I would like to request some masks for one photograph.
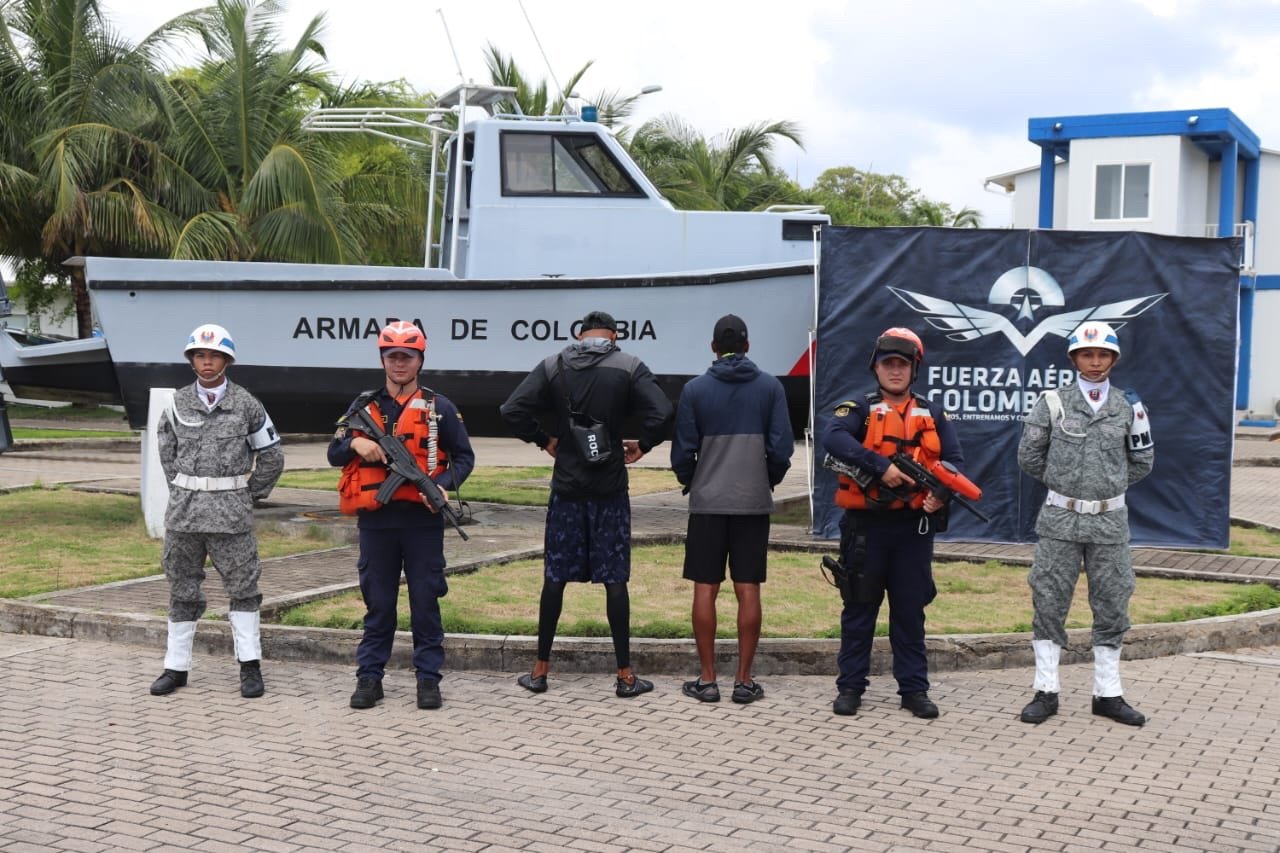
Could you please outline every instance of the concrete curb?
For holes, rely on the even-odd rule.
[[[165,618],[142,614],[118,614],[0,599],[0,632],[133,644],[156,648],[158,660],[168,637]],[[1125,658],[1133,660],[1201,652],[1280,644],[1280,608],[1253,613],[1176,623],[1133,626],[1125,642]],[[1030,668],[1034,662],[1029,633],[931,636],[926,641],[931,673],[1012,668]],[[263,656],[269,659],[347,664],[353,661],[361,631],[262,625]],[[537,638],[521,636],[448,635],[445,645],[448,669],[522,673],[533,664]],[[836,675],[837,639],[763,639],[757,653],[755,671],[761,675]],[[638,671],[649,674],[685,675],[696,670],[696,650],[692,640],[632,639],[632,656]],[[565,672],[611,672],[615,667],[612,644],[607,638],[557,638],[553,661],[555,670]],[[229,623],[202,619],[196,638],[196,650],[210,654],[233,654],[233,642]],[[1063,664],[1092,661],[1089,629],[1069,630],[1069,646],[1063,650]],[[410,632],[398,632],[390,666],[411,669],[412,638]],[[872,674],[891,673],[891,651],[887,637],[873,641]],[[718,668],[730,672],[736,665],[736,641],[717,641]]]

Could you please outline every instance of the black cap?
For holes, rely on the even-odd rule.
[[[718,352],[723,353],[737,352],[748,339],[748,331],[745,323],[738,315],[728,314],[719,319],[714,326],[713,341]]]
[[[596,329],[605,329],[616,332],[617,327],[614,318],[609,313],[602,311],[591,311],[582,319],[579,332]]]

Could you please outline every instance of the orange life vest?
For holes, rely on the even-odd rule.
[[[405,405],[398,420],[387,432],[405,443],[421,469],[434,478],[448,468],[448,456],[439,448],[435,396],[429,389],[419,389]],[[339,485],[340,512],[352,516],[360,510],[376,510],[382,506],[375,496],[387,476],[387,466],[378,462],[367,462],[357,455],[343,467]],[[415,486],[405,483],[392,493],[392,500],[423,503],[422,495]],[[385,421],[375,402],[371,402],[365,407],[376,421],[385,425]],[[353,435],[369,438],[364,432],[353,428]]]
[[[925,465],[940,458],[941,446],[934,419],[924,398],[913,394],[906,404],[904,419],[902,411],[883,401],[879,394],[873,394],[868,397],[869,408],[864,427],[863,447],[888,458],[901,451]],[[874,510],[920,509],[927,494],[922,490],[914,492],[909,502],[881,493],[880,483],[872,477],[868,477],[865,486],[847,475],[838,475],[834,502],[843,509]]]

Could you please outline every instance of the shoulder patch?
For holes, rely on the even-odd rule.
[[[843,418],[848,416],[851,412],[853,410],[858,408],[858,403],[851,401],[845,401],[838,404],[834,412],[835,417]]]

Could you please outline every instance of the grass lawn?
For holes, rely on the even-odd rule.
[[[1032,610],[1025,568],[989,563],[937,563],[934,573],[940,596],[928,609],[928,631],[937,634],[1029,631]],[[523,561],[450,578],[450,593],[441,603],[446,630],[457,633],[536,635],[538,599],[542,581],[541,561]],[[779,551],[770,555],[769,580],[762,587],[764,637],[838,637],[840,599],[818,572],[819,555]],[[631,589],[632,634],[641,637],[688,638],[692,585],[680,577],[683,546],[641,546],[634,550]],[[1268,586],[1141,578],[1130,609],[1133,623],[1173,621],[1280,606],[1280,594]],[[608,636],[602,587],[572,583],[567,589],[559,633],[565,636]],[[305,605],[288,612],[281,620],[286,624],[359,629],[365,609],[357,593]],[[727,582],[720,591],[720,637],[735,637],[733,587]],[[1068,627],[1083,627],[1091,623],[1084,582],[1079,585]],[[408,629],[407,599],[401,594],[400,629]],[[878,633],[888,631],[884,608]]]
[[[45,592],[160,574],[161,541],[148,538],[138,498],[132,496],[81,492],[68,489],[28,489],[0,495],[0,598],[17,598]],[[263,557],[281,556],[334,546],[322,528],[313,526],[303,538],[269,526],[258,527],[259,554]]]
[[[147,537],[137,497],[56,489],[26,489],[0,496],[0,597],[15,597],[158,574],[162,542]],[[928,609],[929,631],[936,633],[1029,631],[1031,607],[1025,579],[1027,568],[993,563],[939,563],[934,568],[940,598]],[[493,567],[450,579],[451,593],[442,603],[447,629],[456,633],[534,634],[542,575],[540,560]],[[765,636],[835,636],[840,606],[838,595],[819,575],[817,555],[781,551],[771,556],[769,581],[763,588]],[[633,559],[632,606],[634,632],[637,636],[688,637],[691,586],[680,577],[684,549],[677,545],[637,547]],[[1134,623],[1193,618],[1280,606],[1280,594],[1265,586],[1140,578],[1132,609]],[[574,584],[568,588],[561,628],[562,635],[608,636],[601,588]],[[364,611],[357,594],[311,604],[287,614],[287,623],[358,628]],[[303,537],[266,523],[257,528],[260,556],[271,557],[331,547],[330,533],[321,525],[311,526]],[[1280,552],[1280,536],[1261,530],[1233,527],[1233,550]],[[722,636],[735,634],[731,583],[722,588]],[[1085,585],[1079,584],[1073,626],[1089,624]],[[495,482],[509,486],[528,469],[487,469],[495,472]],[[641,469],[637,482],[653,474],[652,485],[661,487],[669,472]],[[407,628],[407,611],[401,614],[401,625]]]
[[[116,421],[123,424],[126,416],[121,412],[107,407],[74,405],[62,406],[38,406],[25,404],[9,403],[7,407],[9,418],[15,418],[60,421]]]
[[[11,431],[14,439],[61,439],[84,438],[135,438],[139,434],[132,431],[96,429],[52,428],[12,427]]]
[[[473,471],[458,494],[452,495],[469,501],[538,506],[546,505],[550,494],[551,466],[522,467],[479,466]],[[631,496],[676,490],[680,487],[673,473],[659,468],[628,468]],[[336,490],[340,469],[301,469],[284,472],[278,484],[282,487]]]

